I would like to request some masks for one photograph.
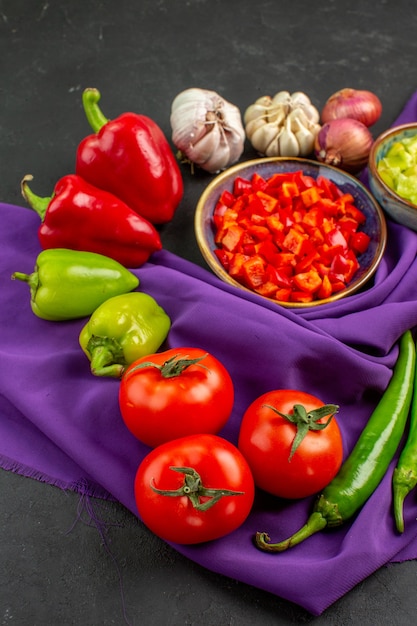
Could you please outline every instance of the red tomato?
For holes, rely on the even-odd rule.
[[[254,481],[248,464],[238,449],[228,441],[215,434],[192,435],[168,442],[154,449],[144,458],[137,471],[134,487],[137,507],[140,518],[151,531],[166,541],[182,544],[192,544],[209,541],[223,536],[238,528],[246,519],[252,507],[254,498]]]
[[[257,486],[267,492],[280,497],[291,499],[302,498],[321,491],[336,475],[342,463],[343,453],[341,432],[334,416],[323,430],[308,430],[295,452],[290,457],[294,439],[297,433],[297,426],[276,412],[293,415],[295,405],[303,405],[308,412],[324,406],[323,402],[310,394],[293,390],[275,390],[264,394],[255,400],[248,408],[244,414],[239,435],[238,447],[249,463]],[[318,424],[327,422],[330,411],[327,416],[317,420]]]
[[[138,359],[127,368],[122,378],[119,393],[119,404],[123,420],[131,433],[144,443],[152,447],[176,438],[191,434],[206,433],[217,434],[229,418],[234,403],[234,389],[232,380],[227,370],[216,358],[200,348],[181,347],[172,349]]]

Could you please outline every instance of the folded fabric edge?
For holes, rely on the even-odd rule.
[[[24,477],[33,479],[58,488],[64,491],[71,491],[80,495],[112,501],[116,501],[116,498],[100,485],[91,481],[86,480],[84,477],[78,480],[69,482],[59,478],[50,475],[40,471],[2,455],[0,458],[0,469],[20,475]]]

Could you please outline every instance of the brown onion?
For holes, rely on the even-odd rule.
[[[355,119],[361,122],[368,127],[372,125],[380,118],[382,111],[382,104],[378,97],[372,92],[363,90],[357,90],[350,88],[344,88],[331,96],[325,104],[321,113],[321,119],[323,123],[327,122],[334,119],[347,118]]]
[[[368,128],[362,123],[356,120],[347,118],[343,118],[330,121],[324,124],[316,136],[315,143],[315,155],[318,161],[337,167],[351,173],[357,173],[366,165],[373,142],[373,138]]]

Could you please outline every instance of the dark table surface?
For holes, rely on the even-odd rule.
[[[284,0],[117,0],[0,0],[0,202],[22,205],[19,184],[23,174],[34,174],[38,194],[49,196],[57,179],[73,170],[76,145],[90,131],[82,111],[81,94],[84,87],[97,87],[102,93],[102,106],[108,118],[130,110],[150,115],[170,138],[169,111],[175,94],[191,86],[213,89],[243,110],[258,97],[284,90],[306,92],[319,109],[337,89],[348,86],[376,91],[383,104],[383,115],[373,129],[375,135],[391,125],[417,86],[417,14],[412,0],[299,2]],[[128,623],[148,626],[194,624],[217,626],[255,624],[265,626],[290,624],[345,625],[407,625],[415,622],[417,562],[390,565],[379,570],[317,618],[287,601],[208,571],[182,557],[143,527],[132,514],[118,504],[93,500],[93,517],[80,507],[80,496],[1,470],[0,475],[0,617],[2,625],[42,626],[48,624],[93,626]],[[192,176],[184,170],[185,195],[173,221],[162,229],[164,247],[204,267],[194,236],[193,217],[196,201],[211,177],[201,172]],[[102,535],[91,520],[100,519],[108,529]],[[243,159],[254,157],[248,146]]]

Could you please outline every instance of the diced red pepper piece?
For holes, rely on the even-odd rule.
[[[370,236],[366,233],[361,231],[357,231],[359,232],[352,233],[349,242],[350,246],[355,253],[359,254],[363,254],[368,248],[370,241]]]
[[[282,289],[278,289],[275,293],[274,297],[277,301],[282,302],[289,302],[290,300],[292,288],[282,288]]]
[[[349,248],[346,240],[340,229],[334,228],[327,233],[325,238],[327,243],[332,247],[339,246],[345,251]]]
[[[263,178],[259,173],[255,172],[252,177],[251,181],[252,187],[254,191],[263,190],[267,187],[268,184],[266,179]]]
[[[304,255],[297,263],[295,267],[295,273],[300,273],[310,269],[314,261],[319,260],[320,256],[317,250],[313,249],[310,253]]]
[[[292,199],[296,196],[298,196],[300,192],[298,187],[296,183],[292,181],[287,181],[282,183],[281,190],[284,197]]]
[[[260,190],[255,193],[257,197],[260,201],[265,211],[269,213],[273,213],[276,209],[278,204],[278,200],[270,195],[261,190]]]
[[[294,254],[290,252],[282,252],[275,255],[274,260],[274,265],[277,267],[284,267],[288,268],[295,267],[296,263],[296,258]]]
[[[275,257],[278,252],[277,246],[269,239],[268,239],[255,244],[255,253],[263,257],[267,262],[272,263]]]
[[[332,290],[332,285],[327,275],[323,275],[322,283],[317,293],[317,297],[320,299],[324,299],[328,298],[332,295],[333,289]]]
[[[220,248],[215,248],[214,253],[226,271],[228,271],[230,266],[230,260],[232,256],[232,253]]]
[[[309,293],[313,293],[317,291],[320,287],[322,283],[322,280],[319,274],[316,270],[313,269],[306,272],[299,273],[294,275],[293,281],[294,285],[298,287],[301,291],[305,291]]]
[[[271,234],[268,228],[267,227],[254,224],[252,224],[249,231],[251,235],[255,240],[260,241],[264,241],[267,239],[271,239]]]
[[[229,261],[229,275],[237,280],[241,277],[242,273],[242,269],[244,262],[250,258],[242,253],[237,253],[233,254]]]
[[[285,288],[292,289],[292,271],[288,272],[287,268],[276,268],[272,266],[268,266],[266,272],[271,281],[275,283],[277,287],[281,288]]]
[[[321,195],[317,187],[310,187],[301,192],[301,198],[305,207],[308,208],[320,201]]]
[[[337,254],[333,259],[331,266],[331,274],[335,274],[340,276],[343,280],[346,283],[350,282],[358,268],[359,265],[355,258],[348,258],[342,254]]]
[[[284,229],[284,225],[280,218],[281,217],[277,214],[272,214],[266,218],[266,224],[269,229],[272,233],[283,233]]]
[[[251,181],[248,180],[241,177],[237,177],[234,181],[233,190],[233,195],[235,196],[239,196],[248,193],[252,192],[252,186]]]
[[[345,206],[345,214],[348,215],[354,219],[359,223],[357,224],[364,224],[366,220],[366,217],[364,213],[358,208],[353,204],[348,204],[346,205]]]
[[[299,232],[299,231],[292,227],[284,238],[282,245],[284,249],[291,252],[296,255],[300,254],[301,249],[306,236]]]
[[[232,207],[235,201],[235,197],[230,191],[226,190],[224,190],[221,195],[219,201],[222,205],[223,204],[228,207]]]
[[[244,229],[237,225],[232,225],[225,230],[220,242],[223,248],[227,250],[232,252],[236,250],[244,233]]]
[[[290,295],[290,301],[298,303],[308,303],[313,301],[313,294],[305,291],[292,291]]]
[[[318,185],[324,192],[324,197],[325,197],[331,200],[336,200],[340,194],[336,185],[330,180],[323,176],[318,176],[316,181]]]
[[[274,297],[277,291],[277,287],[273,282],[269,281],[262,284],[255,288],[255,291],[259,294],[264,296],[270,298]]]
[[[252,289],[256,289],[257,288],[264,283],[265,273],[265,263],[259,255],[255,255],[250,258],[243,263],[241,275],[242,279],[246,285]]]

